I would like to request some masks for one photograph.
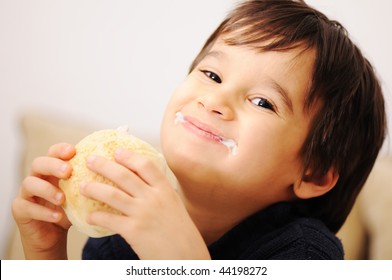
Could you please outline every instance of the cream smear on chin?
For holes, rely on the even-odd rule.
[[[221,137],[219,137],[220,139],[220,143],[221,143],[226,146],[231,154],[232,155],[236,155],[238,147],[236,142],[232,139],[225,138]],[[185,122],[185,120],[184,116],[181,112],[177,112],[175,115],[174,124],[177,125],[177,124]]]

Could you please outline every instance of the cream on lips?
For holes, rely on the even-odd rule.
[[[232,155],[235,155],[237,152],[238,147],[237,144],[233,139],[225,138],[221,136],[215,135],[219,141],[221,143],[226,146]],[[181,112],[177,112],[175,115],[174,124],[178,125],[177,124],[186,122],[186,120],[184,116]]]

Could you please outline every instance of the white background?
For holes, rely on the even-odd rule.
[[[310,265],[308,260],[297,261],[293,260],[280,260],[276,261],[266,260],[240,260],[216,261],[198,260],[186,261],[181,260],[169,261],[165,260],[139,261],[118,260],[114,261],[103,261],[2,261],[1,280],[8,280],[15,279],[46,280],[93,279],[97,280],[118,279],[141,279],[200,280],[217,280],[280,279],[301,280],[366,279],[389,280],[392,270],[390,260],[368,261],[333,261],[313,260]],[[246,275],[246,271],[254,273]]]
[[[189,65],[209,35],[236,1],[232,0],[174,0],[164,1],[76,0],[0,0],[0,103],[1,107],[0,168],[0,258],[4,256],[5,242],[11,221],[10,204],[19,184],[18,164],[21,141],[18,125],[18,118],[23,111],[30,108],[53,112],[65,118],[98,124],[105,128],[128,124],[136,135],[158,136],[161,116],[173,88],[185,77]],[[392,25],[391,4],[389,0],[312,0],[307,2],[343,24],[349,31],[353,40],[357,43],[376,68],[381,78],[389,112],[392,107],[391,89],[392,85],[392,38],[390,29]],[[387,144],[382,153],[392,153]],[[392,123],[391,115],[388,122]]]

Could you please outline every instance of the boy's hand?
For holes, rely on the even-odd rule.
[[[63,192],[58,187],[59,178],[68,178],[71,174],[73,168],[65,161],[72,158],[75,153],[74,147],[68,144],[62,143],[51,146],[46,157],[37,157],[32,164],[31,175],[25,178],[22,183],[19,192],[12,205],[12,212],[20,232],[25,255],[26,259],[48,259],[67,258],[66,245],[67,231],[71,225],[64,213],[61,207],[65,199]]]
[[[198,230],[192,221],[179,196],[172,186],[167,178],[154,163],[144,156],[125,150],[116,150],[115,158],[116,162],[99,157],[90,157],[87,161],[87,165],[91,170],[100,174],[117,184],[119,188],[97,182],[87,182],[81,186],[81,194],[103,202],[123,213],[123,215],[117,215],[105,212],[92,212],[87,219],[89,223],[107,228],[120,234],[131,246],[141,259],[206,259],[210,258],[207,247]]]

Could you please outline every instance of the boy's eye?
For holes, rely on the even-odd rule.
[[[275,108],[273,104],[266,99],[264,98],[257,97],[252,99],[251,102],[256,105],[275,112]]]
[[[217,83],[221,84],[222,82],[221,78],[216,74],[213,72],[206,70],[202,70],[203,73],[208,77]]]

